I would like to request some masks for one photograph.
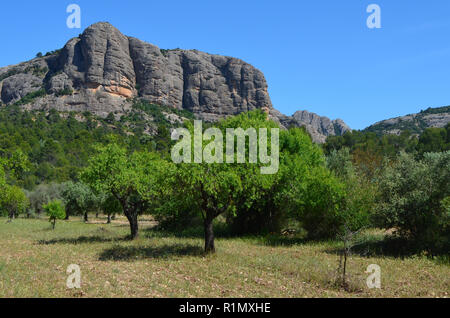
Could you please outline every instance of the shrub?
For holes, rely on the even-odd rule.
[[[49,184],[41,184],[33,190],[35,191],[27,192],[27,196],[30,202],[30,207],[36,214],[40,215],[43,210],[43,206],[49,202],[55,200],[62,199],[62,194],[65,186],[62,184],[53,183]]]
[[[56,92],[55,95],[56,96],[58,97],[63,96],[71,95],[73,94],[73,90],[67,87],[63,89]]]
[[[41,89],[36,91],[28,94],[14,104],[15,106],[19,106],[28,104],[32,102],[37,98],[46,96],[47,94],[46,90],[43,88]]]
[[[417,161],[410,155],[402,153],[397,161],[386,166],[380,180],[380,190],[379,203],[377,209],[377,220],[384,228],[395,228],[399,235],[413,241],[419,250],[427,250],[431,252],[440,252],[448,250],[450,240],[448,203],[450,192],[450,151],[442,153],[429,153],[424,155],[424,159]]]

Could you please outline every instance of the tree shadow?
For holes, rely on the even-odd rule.
[[[161,259],[180,256],[203,256],[204,252],[202,248],[196,245],[184,244],[176,244],[172,245],[167,245],[155,247],[145,247],[123,246],[115,246],[105,250],[100,254],[99,261],[107,261],[111,260],[116,261],[131,261],[135,260],[152,258],[155,259]]]
[[[401,259],[416,255],[420,252],[415,245],[411,242],[403,238],[394,236],[392,237],[386,237],[382,239],[374,239],[364,240],[361,242],[356,244],[351,250],[353,255],[364,257],[381,257],[383,256],[388,257],[401,258]],[[342,248],[334,247],[325,250],[326,253],[335,254],[342,254]]]
[[[311,241],[309,241],[303,237],[290,236],[274,235],[266,235],[268,236],[257,237],[256,239],[259,243],[263,245],[275,247],[280,246],[291,246],[304,244]]]
[[[111,238],[99,236],[79,236],[81,237],[71,238],[66,238],[46,240],[39,240],[37,244],[44,245],[67,244],[74,244],[72,245],[83,244],[104,243],[111,242],[126,241],[130,239],[127,237],[120,237],[116,238],[110,237]]]

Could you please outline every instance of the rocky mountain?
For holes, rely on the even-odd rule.
[[[319,143],[324,143],[329,135],[330,136],[342,135],[346,132],[351,130],[351,128],[345,124],[343,120],[339,119],[335,120],[331,120],[327,117],[317,115],[317,114],[306,111],[298,111],[292,116],[286,116],[274,109],[270,109],[271,118],[279,122],[282,127],[288,128],[293,126],[296,127],[305,127],[308,132],[311,136],[314,142]]]
[[[375,124],[365,129],[365,131],[374,132],[378,134],[399,134],[403,131],[408,130],[412,133],[417,134],[421,134],[426,128],[441,128],[450,123],[450,106],[444,106],[446,107],[433,108],[429,108],[420,112],[420,113],[403,116],[382,121]]]
[[[85,30],[79,37],[69,40],[63,49],[36,58],[30,61],[16,65],[0,68],[0,102],[7,105],[16,104],[28,110],[40,110],[55,109],[62,112],[83,112],[88,111],[96,115],[105,117],[112,113],[119,117],[130,110],[135,100],[140,98],[152,103],[191,112],[198,118],[207,121],[214,121],[227,116],[256,109],[262,109],[283,126],[305,126],[316,142],[324,142],[328,135],[342,134],[350,128],[340,120],[333,121],[306,111],[297,112],[291,117],[285,116],[273,108],[268,92],[268,86],[263,73],[244,61],[235,58],[209,54],[193,50],[162,50],[155,46],[132,37],[127,37],[109,23],[96,23]]]
[[[96,114],[105,116],[112,112],[123,113],[131,106],[130,98],[141,97],[153,103],[191,111],[204,120],[215,120],[222,117],[258,108],[272,108],[264,75],[260,71],[240,59],[209,54],[193,50],[161,50],[157,47],[134,38],[125,36],[118,30],[108,23],[97,23],[87,28],[81,36],[70,40],[61,51],[17,65],[0,69],[0,90],[1,101],[5,104],[16,103],[27,97],[33,101],[26,100],[26,108],[37,109],[51,107],[61,111],[90,111]],[[39,93],[43,88],[47,94]]]

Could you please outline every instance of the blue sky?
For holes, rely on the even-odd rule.
[[[328,0],[293,1],[239,0],[216,1],[208,0],[175,1],[133,0],[128,1],[104,0],[40,1],[16,0],[11,2],[3,1],[0,10],[0,35],[1,43],[0,66],[14,64],[33,58],[37,52],[45,52],[63,47],[69,38],[76,36],[90,24],[100,21],[109,21],[127,35],[134,36],[164,48],[196,49],[212,53],[238,57],[252,64],[265,73],[274,107],[289,115],[298,110],[308,110],[334,119],[341,118],[355,129],[362,129],[379,120],[416,112],[424,108],[450,105],[450,0],[370,0],[348,0],[344,1]],[[82,10],[82,29],[68,29],[66,7],[72,3],[78,4]],[[368,29],[366,7],[372,3],[381,5],[382,29]]]

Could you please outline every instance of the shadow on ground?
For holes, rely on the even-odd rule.
[[[268,236],[259,237],[255,237],[255,239],[258,243],[262,245],[275,247],[280,246],[287,246],[287,247],[291,246],[304,244],[309,242],[311,241],[309,241],[303,237],[288,236],[276,235],[266,235]]]
[[[410,242],[409,241],[399,237],[387,237],[383,239],[378,239],[366,240],[359,243],[355,245],[352,249],[352,254],[357,255],[363,257],[379,257],[383,256],[387,257],[404,258],[416,255],[420,252],[415,245]],[[333,247],[325,250],[325,252],[332,254],[342,254],[342,248]]]
[[[39,239],[38,244],[43,245],[66,244],[84,244],[103,243],[112,242],[127,241],[130,239],[127,237],[120,237],[114,238],[114,237],[90,236],[79,236],[81,237],[71,238],[65,238],[46,240],[40,240]]]
[[[145,247],[123,246],[117,246],[104,250],[100,255],[99,260],[104,261],[114,260],[115,261],[128,261],[151,258],[158,259],[182,256],[203,256],[203,249],[198,246],[187,244],[176,244],[172,245],[166,245],[155,247]]]

